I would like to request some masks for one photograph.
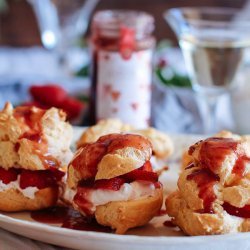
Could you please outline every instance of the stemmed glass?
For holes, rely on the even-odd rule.
[[[70,73],[68,67],[69,66],[67,60],[68,55],[72,53],[71,48],[76,47],[79,39],[86,33],[90,19],[91,15],[99,0],[76,0],[72,1],[66,0],[28,0],[33,8],[37,18],[41,36],[41,40],[43,45],[46,49],[53,50],[56,54],[58,58],[58,62],[63,69],[65,73]]]
[[[246,49],[250,47],[250,23],[249,19],[241,14],[240,9],[224,8],[217,8],[205,7],[199,8],[194,7],[190,8],[175,8],[169,10],[163,15],[177,35],[184,57],[190,79],[191,79],[193,90],[199,94],[206,103],[207,108],[207,112],[204,116],[204,133],[211,133],[217,132],[217,120],[215,114],[217,103],[220,96],[230,93],[236,85],[240,70],[244,60],[244,56]]]

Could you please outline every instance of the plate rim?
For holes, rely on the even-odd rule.
[[[146,244],[153,243],[158,245],[167,244],[194,244],[203,243],[208,240],[224,241],[225,240],[229,241],[238,240],[250,236],[250,232],[234,233],[225,234],[221,235],[214,235],[192,236],[151,236],[129,235],[121,235],[105,233],[101,232],[85,231],[76,230],[59,227],[44,223],[34,221],[30,221],[22,219],[14,218],[10,216],[0,213],[0,221],[10,225],[14,225],[23,226],[30,229],[37,229],[45,231],[48,233],[58,233],[59,230],[61,235],[70,236],[73,234],[77,237],[85,238],[91,240],[98,238],[100,240],[110,241],[110,240],[120,243],[124,242],[128,243],[128,239],[134,242],[132,244]],[[6,229],[0,225],[1,228]]]

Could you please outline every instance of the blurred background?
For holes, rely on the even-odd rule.
[[[174,33],[163,17],[163,13],[170,8],[193,6],[228,7],[241,9],[243,15],[250,16],[250,6],[248,0],[205,0],[201,1],[195,0],[177,0],[173,1],[167,0],[92,0],[88,1],[80,0],[0,0],[0,109],[6,101],[10,101],[15,105],[26,104],[37,104],[37,92],[49,96],[45,98],[53,98],[54,85],[60,86],[70,96],[67,104],[62,107],[68,113],[71,123],[79,125],[89,125],[88,113],[90,93],[90,68],[91,58],[89,50],[89,42],[91,34],[90,25],[93,15],[97,10],[112,9],[123,9],[144,11],[152,15],[155,20],[155,26],[154,35],[156,39],[156,46],[152,68],[153,72],[153,88],[151,108],[151,124],[164,131],[174,133],[203,133],[204,116],[201,111],[202,103],[197,99],[192,90],[190,81],[187,75],[186,67]],[[250,115],[246,115],[245,111],[250,109],[250,90],[247,84],[250,74],[250,60],[247,56],[242,71],[239,87],[232,95],[222,97],[216,108],[216,115],[218,119],[218,129],[230,129],[239,133],[250,133],[249,121],[250,123]],[[48,89],[32,89],[32,86],[44,86]]]

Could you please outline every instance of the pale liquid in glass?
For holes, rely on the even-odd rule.
[[[191,35],[186,35],[181,38],[180,43],[191,80],[192,81],[194,90],[209,94],[217,94],[222,93],[231,87],[234,83],[237,77],[237,74],[243,62],[246,49],[250,47],[250,40],[240,41],[229,36],[224,38],[221,33],[219,36],[214,35],[201,35],[198,37],[194,37]]]

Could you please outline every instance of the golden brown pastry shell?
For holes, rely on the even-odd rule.
[[[155,192],[154,196],[147,197],[136,200],[110,202],[104,205],[97,206],[95,214],[95,217],[98,223],[102,225],[111,227],[118,234],[124,234],[128,229],[145,225],[154,217],[161,208],[163,199],[163,193],[162,188],[157,188]]]
[[[57,201],[58,197],[58,188],[56,187],[49,187],[42,189],[38,190],[35,194],[35,198],[33,199],[26,197],[18,190],[13,188],[3,191],[0,192],[0,211],[9,212],[15,212],[28,210],[32,211],[33,210],[37,210],[49,207],[55,205]]]

